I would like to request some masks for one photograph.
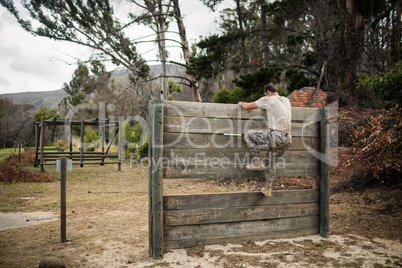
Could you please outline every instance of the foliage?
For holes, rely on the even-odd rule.
[[[182,87],[178,84],[177,84],[172,80],[168,80],[169,96],[169,100],[174,100],[174,95],[177,93],[181,93],[183,92]]]
[[[5,145],[7,147],[11,147],[17,144],[22,144],[26,145],[34,143],[34,136],[35,138],[34,130],[34,126],[33,117],[36,110],[33,104],[29,103],[19,104],[15,104],[12,99],[4,98],[5,109],[4,112],[5,113],[1,119],[0,128],[0,143]]]
[[[377,103],[384,103],[388,107],[393,107],[397,104],[400,109],[402,106],[402,67],[400,63],[397,63],[395,67],[390,69],[386,72],[381,73],[378,75],[374,75],[363,80],[359,83],[359,87],[364,86],[369,87],[370,89],[373,100]]]
[[[287,87],[287,90],[288,94],[289,94],[295,90],[297,90],[307,86],[312,86],[315,81],[315,79],[310,79],[306,77],[305,72],[292,68],[290,68],[286,70],[285,75],[286,79],[289,83]]]
[[[125,122],[123,125],[125,137],[128,143],[136,143],[140,142],[145,132],[145,131],[141,125],[141,124],[138,123],[132,124],[129,122]]]
[[[19,155],[13,155],[4,160],[0,165],[0,179],[5,182],[9,184],[16,182],[37,182],[52,181],[51,177],[48,174],[30,171],[23,168],[24,163],[29,163],[33,165],[35,157],[35,151],[27,151],[21,153],[20,160],[21,158],[21,163],[19,163]]]
[[[271,82],[278,82],[282,70],[277,64],[273,64],[268,67],[262,67],[251,73],[248,73],[244,75],[240,75],[239,78],[234,79],[233,82],[235,83],[236,87],[231,91],[225,88],[223,88],[217,91],[214,96],[214,102],[225,103],[237,103],[240,101],[254,101],[264,95],[263,90],[265,85]]]
[[[127,122],[125,125],[124,130],[126,139],[128,143],[127,152],[127,154],[134,154],[131,156],[135,159],[139,159],[143,156],[148,154],[148,140],[146,136],[146,133],[144,129],[141,125],[140,123],[130,124],[132,123]]]
[[[6,114],[6,110],[5,103],[4,99],[0,98],[0,125],[1,123],[1,118]]]
[[[44,120],[56,118],[60,118],[62,117],[59,113],[57,109],[49,109],[46,107],[41,107],[43,108],[39,108],[34,115],[34,120],[37,122],[41,122],[39,121]]]
[[[35,29],[31,21],[23,19],[12,1],[8,1],[2,0],[0,3],[13,15],[14,15],[22,28],[36,36],[47,37],[56,40],[69,42],[85,46],[89,48],[98,50],[101,54],[93,54],[100,60],[108,59],[116,65],[123,65],[134,73],[142,77],[147,75],[149,68],[137,52],[135,46],[125,34],[123,30],[127,27],[115,17],[114,10],[108,0],[83,1],[79,0],[64,1],[56,0],[52,1],[44,0],[38,0],[24,1],[23,5],[35,22],[39,22],[39,26]]]
[[[353,130],[352,140],[353,144],[352,151],[361,155],[350,164],[354,166],[366,176],[373,177],[384,183],[387,179],[401,181],[402,167],[402,111],[397,106],[389,110],[381,110],[378,114],[367,119],[366,124],[358,126]]]
[[[99,136],[99,132],[95,129],[89,126],[88,125],[85,129],[84,141],[85,147],[87,151],[93,151],[100,146]]]
[[[212,35],[199,42],[197,45],[201,51],[191,56],[189,60],[191,64],[188,68],[187,73],[194,76],[198,81],[202,78],[213,78],[228,68],[230,56],[229,50],[230,44],[239,39],[240,36],[239,33],[228,33],[221,36],[216,35]]]

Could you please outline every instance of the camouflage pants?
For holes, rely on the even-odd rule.
[[[265,157],[263,157],[264,164],[266,168],[265,172],[266,174],[266,187],[270,187],[275,177],[276,169],[275,163],[277,158],[281,157],[286,150],[291,146],[292,142],[291,135],[277,130],[251,130],[246,133],[244,138],[250,150],[253,157],[262,157],[260,154],[260,147],[264,147],[268,146],[268,151]]]

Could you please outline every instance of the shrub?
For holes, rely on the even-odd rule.
[[[367,119],[365,124],[358,126],[354,131],[352,139],[353,145],[351,150],[354,152],[360,152],[360,157],[349,164],[361,171],[362,175],[358,175],[366,179],[374,178],[383,183],[386,181],[392,181],[401,182],[400,174],[402,174],[402,123],[400,119],[402,118],[402,111],[396,106],[389,110],[381,110],[377,115]]]
[[[21,153],[21,163],[19,163],[19,155],[13,155],[4,160],[4,162],[0,164],[0,176],[1,180],[7,183],[11,184],[11,183],[20,181],[27,182],[35,182],[48,181],[52,181],[51,177],[48,174],[30,171],[26,170],[21,167],[24,163],[28,163],[33,164],[35,157],[35,151],[28,151]]]

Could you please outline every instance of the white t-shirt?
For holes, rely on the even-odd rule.
[[[271,129],[282,131],[286,133],[291,133],[291,106],[290,101],[286,97],[280,96],[265,96],[257,100],[256,103],[257,107],[266,110],[267,121],[268,123],[268,128]]]

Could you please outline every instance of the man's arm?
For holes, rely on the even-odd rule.
[[[258,105],[257,107],[256,102],[249,102],[251,103],[243,102],[239,102],[239,104],[243,109],[248,110],[253,110],[258,108]]]

